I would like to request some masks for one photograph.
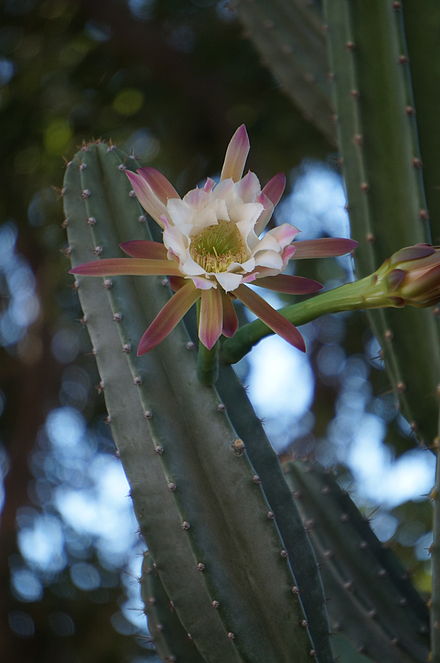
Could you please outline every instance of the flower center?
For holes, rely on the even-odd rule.
[[[236,225],[232,222],[224,220],[220,220],[217,225],[213,225],[206,228],[196,235],[191,238],[190,253],[191,257],[207,272],[217,273],[226,271],[230,264],[234,262],[242,263],[246,261],[249,255],[244,242]]]

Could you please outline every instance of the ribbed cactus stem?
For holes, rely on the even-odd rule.
[[[305,117],[321,131],[332,145],[335,141],[335,131],[331,116],[329,85],[326,75],[326,62],[325,45],[321,28],[321,18],[318,11],[311,4],[299,0],[273,0],[269,3],[265,0],[235,0],[234,4],[238,14],[246,29],[246,36],[253,40],[265,63],[270,69],[275,78]]]
[[[325,620],[319,610],[304,614],[301,599],[290,590],[297,582],[294,570],[296,557],[287,550],[262,482],[254,482],[255,471],[246,452],[246,440],[238,436],[214,388],[203,386],[197,378],[195,354],[184,326],[179,326],[157,348],[139,358],[134,350],[142,332],[170,295],[159,277],[116,277],[108,278],[77,277],[77,286],[97,360],[112,429],[129,483],[136,514],[155,561],[161,588],[173,603],[175,613],[204,661],[208,663],[284,663],[309,663],[311,650],[319,663],[331,663]],[[101,143],[87,145],[67,167],[64,196],[73,265],[95,258],[117,256],[120,241],[145,238],[145,220],[131,192],[123,169],[137,165],[113,148]],[[296,543],[306,556],[310,548],[304,531]],[[310,574],[301,581],[307,593]],[[254,416],[254,426],[261,427]],[[269,444],[261,437],[260,444]]]
[[[425,604],[412,585],[406,572],[391,550],[385,548],[372,531],[367,520],[359,511],[348,495],[340,489],[332,474],[315,464],[305,464],[298,461],[286,465],[287,475],[319,559],[333,629],[339,631],[351,640],[354,645],[374,660],[390,663],[425,663],[428,651],[428,612]]]
[[[327,33],[339,142],[348,197],[350,220],[353,237],[361,243],[356,254],[357,272],[362,278],[401,246],[430,241],[430,230],[422,177],[422,160],[417,137],[417,115],[410,78],[409,63],[411,59],[407,52],[400,4],[376,0],[366,3],[359,0],[325,0],[323,4]],[[397,314],[385,311],[369,314],[369,319],[382,346],[386,367],[397,399],[417,438],[429,446],[436,433],[437,402],[434,393],[440,371],[438,333],[430,311],[407,311]]]

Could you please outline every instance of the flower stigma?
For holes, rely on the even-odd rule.
[[[194,261],[198,263],[207,273],[214,273],[225,272],[232,263],[243,263],[248,259],[249,254],[236,224],[225,220],[219,220],[218,224],[207,227],[197,234],[191,239],[190,249],[190,254]]]

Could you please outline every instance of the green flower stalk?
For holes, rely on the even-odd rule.
[[[399,250],[388,259],[372,274],[359,280],[325,292],[297,304],[283,308],[279,312],[294,325],[304,324],[323,315],[342,311],[391,307],[400,308],[405,306],[428,307],[440,301],[440,248],[425,244],[417,244]],[[257,342],[272,332],[259,319],[240,328],[234,337],[225,341],[222,347],[222,360],[226,363],[234,363],[241,359]]]

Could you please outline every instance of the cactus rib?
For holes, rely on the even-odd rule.
[[[148,618],[148,626],[156,647],[157,652],[165,663],[173,661],[183,661],[187,663],[204,663],[204,660],[198,652],[193,643],[189,638],[177,616],[172,604],[161,582],[150,552],[145,552],[142,566],[141,593],[145,608],[145,612]]]

